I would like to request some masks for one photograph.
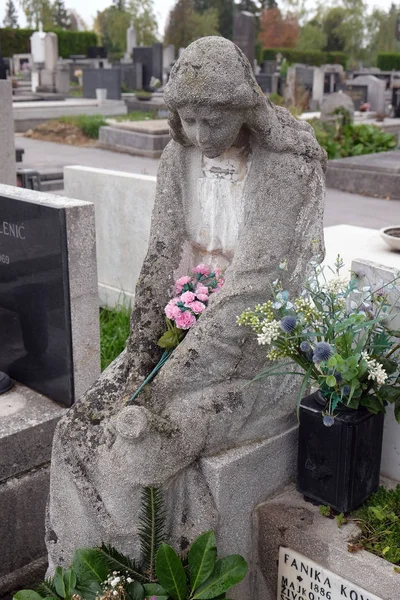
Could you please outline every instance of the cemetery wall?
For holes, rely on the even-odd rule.
[[[262,62],[269,60],[275,60],[278,53],[280,53],[289,63],[293,64],[300,63],[312,66],[320,66],[324,64],[341,64],[346,69],[347,57],[345,53],[341,52],[308,51],[303,51],[290,48],[273,48],[271,49],[267,48],[262,51]]]
[[[154,202],[156,186],[156,177],[85,167],[73,166],[64,168],[64,192],[67,196],[93,202],[95,207],[98,276],[100,304],[112,308],[122,303],[133,303],[136,284],[147,249],[149,238],[151,216]]]

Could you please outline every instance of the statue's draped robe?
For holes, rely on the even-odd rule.
[[[169,531],[174,541],[184,545],[198,533],[216,525],[217,515],[213,500],[201,470],[201,459],[250,442],[270,438],[295,424],[295,407],[299,381],[292,377],[278,377],[246,385],[265,364],[265,347],[257,347],[253,334],[236,324],[236,318],[243,310],[271,297],[269,283],[280,277],[292,296],[301,290],[309,260],[323,253],[323,154],[318,155],[318,145],[307,132],[305,145],[290,150],[290,131],[286,147],[283,134],[280,151],[273,151],[259,145],[256,136],[251,137],[251,161],[243,178],[242,209],[233,251],[226,259],[225,284],[156,378],[136,400],[137,407],[125,407],[125,403],[160,357],[157,341],[165,329],[164,307],[172,295],[175,278],[187,274],[191,261],[203,256],[193,251],[193,239],[198,224],[192,221],[199,177],[203,177],[204,161],[197,148],[184,148],[172,140],[161,157],[149,248],[137,286],[130,338],[126,350],[60,422],[55,435],[47,534],[50,558],[53,564],[68,564],[75,548],[109,541],[124,552],[137,553],[137,518],[141,485],[159,485],[165,490]],[[288,270],[278,271],[278,265],[286,260]],[[314,149],[307,153],[307,144]]]

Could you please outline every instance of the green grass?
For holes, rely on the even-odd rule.
[[[114,120],[121,121],[139,121],[153,119],[157,119],[157,112],[155,111],[134,111],[127,114],[128,115],[117,116]]]
[[[351,519],[356,521],[362,532],[361,539],[357,541],[359,546],[368,551],[379,556],[396,565],[400,565],[400,484],[395,489],[389,490],[382,487],[374,494],[370,498],[360,509],[351,515]]]
[[[75,116],[67,116],[59,117],[57,120],[63,123],[74,125],[81,129],[82,133],[88,137],[94,139],[98,139],[99,135],[99,131],[100,127],[108,125],[107,124],[105,117],[101,115],[79,115]]]
[[[105,309],[100,309],[100,334],[101,356],[101,369],[102,371],[124,350],[130,330],[130,309],[122,306],[113,311]]]

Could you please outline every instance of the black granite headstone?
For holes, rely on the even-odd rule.
[[[47,206],[0,195],[0,329],[1,333],[0,356],[0,369],[16,380],[66,406],[71,406],[73,402],[73,374],[71,328],[65,209]]]
[[[153,57],[152,72],[152,76],[159,80],[162,84],[163,78],[163,43],[153,43],[152,50],[153,48]]]
[[[272,93],[273,91],[273,75],[271,74],[261,73],[258,75],[256,75],[256,79],[258,84],[263,92],[266,93]]]
[[[252,67],[254,66],[255,54],[256,32],[256,20],[254,15],[248,12],[238,12],[234,18],[233,37],[233,41],[243,52],[247,57]]]
[[[121,100],[121,73],[120,69],[99,69],[91,68],[89,69],[83,69],[82,73],[83,75],[83,96],[86,98],[96,98],[96,89],[99,88],[107,89],[107,99],[116,100]]]
[[[134,64],[142,63],[143,71],[143,89],[150,92],[150,82],[153,72],[153,48],[148,46],[141,46],[139,47],[135,47],[133,51],[133,60]]]
[[[400,118],[400,88],[393,88],[392,93],[392,98],[393,116],[396,118]]]

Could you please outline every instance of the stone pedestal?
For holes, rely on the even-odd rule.
[[[58,420],[65,410],[54,402],[42,395],[18,383],[12,390],[0,396],[0,514],[1,559],[0,570],[0,595],[16,590],[22,586],[35,584],[43,576],[46,563],[46,552],[44,540],[45,518],[45,510],[49,488],[49,466],[54,429]]]
[[[0,104],[1,108],[0,113],[0,183],[16,186],[16,169],[15,156],[14,133],[14,127],[12,105],[12,92],[11,81],[4,80],[0,80]]]

